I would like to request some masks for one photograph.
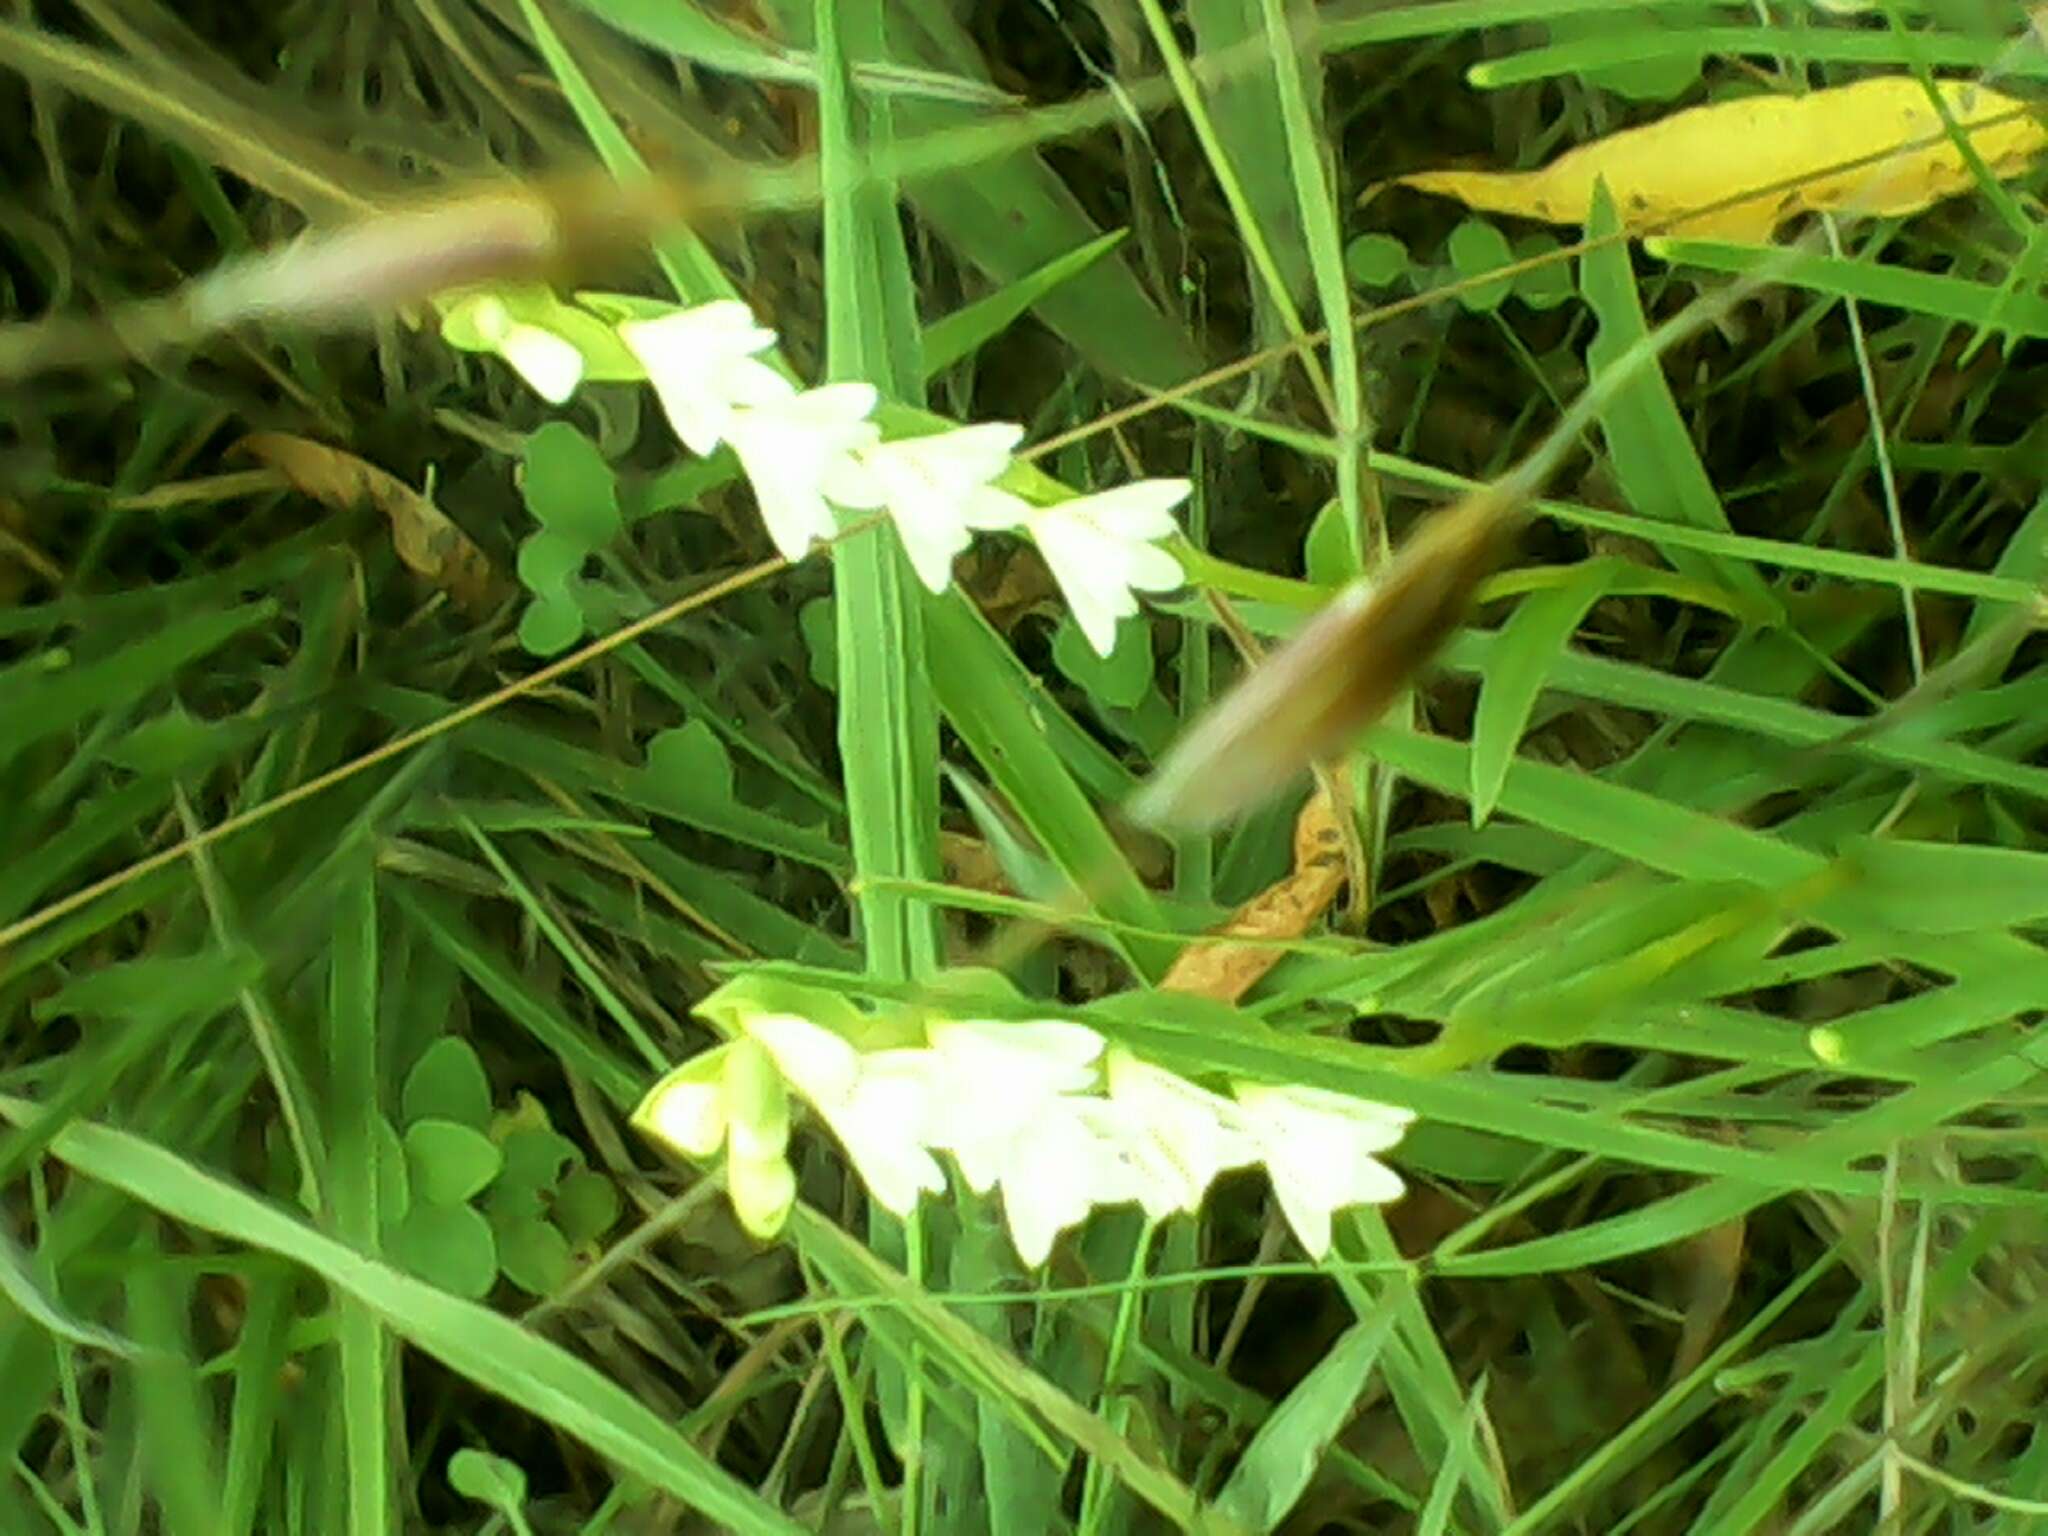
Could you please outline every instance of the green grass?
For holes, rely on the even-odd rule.
[[[1193,591],[1155,603],[1098,659],[1017,544],[985,539],[936,599],[873,527],[794,567],[775,562],[732,460],[689,461],[640,386],[592,385],[561,411],[394,316],[356,336],[252,330],[141,365],[12,380],[0,395],[0,1523],[6,1533],[834,1531],[2024,1532],[2048,1515],[2037,1259],[2048,1223],[2037,1012],[2048,993],[2048,680],[2032,625],[2045,570],[2040,171],[1906,219],[1842,226],[1791,252],[1472,222],[1455,204],[1367,187],[1424,166],[1539,164],[1566,145],[1724,93],[1938,68],[2033,92],[2041,48],[1964,6],[1782,7],[1582,0],[1320,8],[1247,0],[1105,8],[834,0],[731,8],[628,0],[263,8],[108,1],[0,20],[0,273],[10,320],[159,295],[235,253],[446,180],[577,164],[704,171],[722,209],[594,277],[610,290],[684,302],[737,294],[777,329],[795,378],[871,380],[902,417],[1024,422],[1034,470],[1078,489],[1185,473]],[[827,1136],[799,1134],[800,1206],[777,1243],[746,1238],[717,1181],[639,1141],[626,1118],[662,1070],[712,1042],[691,1007],[748,971],[864,1002],[932,1002],[977,964],[1004,970],[1017,1014],[1078,1019],[1184,1073],[1310,1083],[1413,1107],[1404,1202],[1342,1219],[1329,1264],[1303,1263],[1258,1177],[1226,1178],[1196,1219],[1105,1212],[1025,1273],[991,1204],[961,1191],[905,1224],[870,1206]],[[1285,873],[1301,788],[1216,837],[1150,838],[1119,812],[1178,728],[1241,670],[1229,626],[1270,641],[1439,504],[1528,460],[1578,401],[1523,547],[1415,695],[1361,741],[1351,782],[1370,883],[1364,923],[1319,922],[1237,1006],[1150,991],[1189,939]],[[519,597],[466,616],[398,561],[382,515],[322,508],[230,451],[258,429],[330,442],[434,496]]]

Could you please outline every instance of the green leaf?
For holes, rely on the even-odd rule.
[[[24,1251],[10,1234],[0,1230],[0,1295],[41,1329],[78,1347],[101,1350],[124,1357],[135,1354],[137,1346],[120,1334],[72,1316],[52,1290],[47,1289],[31,1255]]]
[[[474,1300],[487,1295],[498,1273],[497,1243],[490,1222],[470,1205],[432,1206],[420,1202],[384,1236],[384,1247],[394,1262],[452,1295]]]
[[[1848,891],[1828,906],[1897,932],[1943,934],[1986,932],[2048,921],[2048,855],[2038,851],[1872,837],[1858,839],[1845,851],[1844,868],[1853,881]]]
[[[482,1201],[483,1214],[502,1243],[505,1234],[521,1223],[545,1218],[547,1214],[546,1188],[529,1183],[501,1179],[492,1185]]]
[[[1062,622],[1054,638],[1053,657],[1060,672],[1104,706],[1127,710],[1137,708],[1152,690],[1154,667],[1150,625],[1138,618],[1119,623],[1115,643],[1109,658],[1100,657],[1070,617]]]
[[[1471,811],[1473,827],[1482,827],[1492,814],[1508,769],[1554,662],[1592,606],[1608,589],[1617,561],[1598,559],[1578,564],[1561,584],[1538,590],[1524,598],[1503,627],[1493,653],[1494,663],[1484,674],[1473,726]]]
[[[499,1263],[508,1281],[535,1296],[547,1296],[559,1290],[573,1276],[575,1265],[571,1248],[561,1232],[547,1220],[529,1219],[498,1227]]]
[[[1442,1179],[1493,1185],[1507,1184],[1528,1176],[1544,1154],[1541,1148],[1526,1142],[1467,1128],[1426,1121],[1415,1123],[1401,1142],[1398,1158],[1401,1165]]]
[[[1309,581],[1319,585],[1335,588],[1359,574],[1356,568],[1353,540],[1346,511],[1341,501],[1333,498],[1322,504],[1304,540],[1304,563]]]
[[[600,549],[618,537],[622,526],[615,475],[594,443],[567,421],[555,420],[544,424],[525,440],[520,487],[529,512],[547,529],[590,550]]]
[[[1627,384],[1617,390],[1601,416],[1601,431],[1612,467],[1634,511],[1646,519],[1728,533],[1729,520],[1702,462],[1661,367],[1639,367]],[[1647,344],[1648,332],[1626,244],[1611,238],[1620,228],[1604,184],[1599,185],[1585,234],[1594,244],[1581,259],[1581,291],[1599,319],[1599,330],[1585,352],[1590,373],[1596,380],[1622,366],[1623,358]],[[1715,581],[1769,613],[1778,606],[1753,564],[1733,558],[1697,555],[1673,546],[1668,555],[1680,570]]]
[[[647,745],[647,769],[652,780],[688,787],[692,800],[707,798],[736,805],[735,774],[728,749],[706,722],[692,719],[679,727],[658,733]]]
[[[521,584],[538,596],[565,595],[570,582],[579,575],[590,554],[590,546],[568,533],[556,528],[545,526],[520,542],[515,569]]]
[[[1011,649],[992,633],[985,618],[955,592],[929,601],[925,610],[931,638],[927,659],[932,689],[954,730],[1053,861],[1078,891],[1087,893],[1097,914],[1137,929],[1157,931],[1162,924],[1155,901],[1049,741],[1031,695],[1038,689]],[[1143,974],[1157,976],[1171,959],[1172,945],[1136,936],[1124,941]]]
[[[851,893],[868,969],[895,980],[919,976],[936,967],[939,939],[935,911],[889,883],[933,881],[938,876],[938,718],[925,677],[926,636],[917,583],[894,530],[839,542],[832,559],[840,680],[837,733],[856,883]],[[922,404],[922,335],[894,178],[874,178],[873,145],[888,142],[904,123],[894,103],[856,98],[850,62],[884,46],[880,5],[814,6],[819,67],[818,122],[827,368],[832,377],[868,379],[887,397],[913,406]],[[1003,230],[1003,245],[1020,246],[1014,227]]]
[[[1405,244],[1394,236],[1381,233],[1368,233],[1354,238],[1345,249],[1345,268],[1352,281],[1362,287],[1377,290],[1388,288],[1398,282],[1411,266],[1411,259]]]
[[[538,1191],[552,1188],[569,1165],[580,1158],[575,1143],[549,1128],[528,1128],[514,1131],[502,1140],[503,1180],[507,1186]]]
[[[378,1185],[376,1197],[377,1207],[388,1222],[397,1222],[407,1214],[413,1205],[413,1191],[404,1142],[395,1126],[381,1113],[377,1118],[373,1139],[374,1174]]]
[[[439,1206],[462,1205],[484,1189],[497,1176],[503,1163],[498,1146],[480,1131],[447,1119],[423,1118],[409,1123],[404,1139],[413,1186],[422,1201]]]
[[[228,1006],[240,992],[262,978],[262,966],[258,958],[244,949],[177,957],[167,956],[103,965],[77,977],[32,1005],[30,1014],[39,1024],[74,1016],[109,1019],[168,1020],[216,1012]]]
[[[558,1183],[551,1205],[552,1218],[572,1248],[581,1249],[599,1239],[616,1224],[622,1208],[620,1192],[615,1182],[603,1173],[586,1168],[570,1170]]]
[[[35,742],[64,731],[104,709],[142,705],[182,667],[253,628],[271,623],[279,611],[276,603],[266,601],[200,612],[152,628],[146,638],[98,661],[71,666],[53,674],[25,668],[0,672],[0,684],[6,684],[5,730],[0,732],[0,770]]]
[[[1014,818],[1004,814],[997,798],[967,772],[948,765],[946,776],[1011,888],[1028,900],[1052,905],[1071,898],[1074,888],[1017,827]]]
[[[1245,1528],[1262,1532],[1276,1529],[1299,1500],[1336,1437],[1355,1410],[1399,1313],[1393,1306],[1382,1306],[1371,1316],[1348,1329],[1265,1419],[1214,1504],[1215,1513]]]
[[[225,732],[220,725],[195,719],[175,699],[169,709],[127,733],[104,751],[107,760],[130,771],[151,775],[170,775],[215,753]]]
[[[449,1485],[458,1494],[509,1515],[524,1507],[528,1494],[525,1474],[517,1464],[500,1457],[465,1447],[450,1456],[447,1472]]]
[[[562,1010],[555,991],[535,986],[530,978],[479,937],[455,907],[422,888],[399,884],[394,885],[395,900],[442,955],[456,964],[490,1000],[568,1068],[585,1076],[617,1107],[625,1110],[640,1100],[645,1088],[645,1074],[625,1063]]]
[[[532,655],[543,658],[553,657],[567,650],[583,637],[587,622],[580,605],[567,591],[538,594],[522,613],[518,633],[521,644]]]
[[[1553,259],[1518,273],[1513,280],[1514,297],[1538,311],[1548,311],[1570,301],[1575,294],[1570,263],[1563,259]],[[1551,255],[1565,248],[1557,237],[1546,232],[1535,232],[1517,238],[1513,243],[1514,256],[1518,264]]]
[[[674,5],[661,0],[578,0],[579,5],[601,21],[651,48],[735,77],[794,83],[815,81],[815,71],[795,64],[779,50],[770,50],[756,37],[734,30],[695,5]]]
[[[755,35],[730,27],[701,7],[662,0],[577,0],[578,4],[609,25],[652,48],[725,75],[816,88],[819,68],[814,56],[781,46],[768,47]],[[852,72],[864,89],[879,95],[898,93],[987,106],[1008,106],[1008,99],[989,85],[957,75],[879,62],[857,65]]]
[[[1670,101],[1683,94],[1700,79],[1704,58],[1701,52],[1672,53],[1608,66],[1597,66],[1581,72],[1581,77],[1591,84],[1635,101]]]
[[[799,628],[806,650],[809,676],[814,683],[828,691],[837,691],[839,673],[836,625],[832,600],[828,595],[806,603],[799,611]]]
[[[1626,48],[1631,38],[1641,38],[1644,57],[1576,67],[1574,72],[1588,85],[1636,101],[1671,101],[1699,80],[1705,56],[1702,49],[1672,49],[1670,40],[1691,30],[1711,25],[1718,17],[1711,7],[1666,6],[1655,14],[1617,6],[1599,12],[1555,17],[1547,23],[1555,52],[1568,57],[1570,44],[1591,43],[1606,49]]]
[[[1127,237],[1127,230],[1113,230],[1056,257],[980,299],[925,327],[923,346],[923,369],[927,380],[971,354],[1006,329],[1046,295],[1108,254]]]
[[[427,1049],[409,1072],[401,1093],[401,1114],[406,1123],[430,1118],[453,1122],[481,1132],[489,1127],[492,1112],[490,1087],[479,1057],[465,1040],[446,1035]]]
[[[2048,490],[2043,490],[2007,540],[1993,570],[1999,576],[2039,586],[2048,580]],[[2011,618],[2011,606],[1982,600],[1973,604],[1959,651],[1977,644],[1991,644],[1991,636]],[[2012,654],[2001,643],[1999,657],[1993,664],[2002,669]],[[2012,645],[2016,650],[2019,637],[2013,638]]]
[[[1468,217],[1455,226],[1447,242],[1447,256],[1460,279],[1468,281],[1511,264],[1514,258],[1507,239],[1496,226],[1483,219]],[[1482,313],[1495,311],[1507,298],[1514,287],[1512,278],[1500,278],[1458,291],[1458,300],[1468,310]]]
[[[1745,274],[1767,268],[1771,282],[1844,298],[1854,298],[1980,328],[1994,328],[2015,337],[2048,336],[2048,297],[2036,292],[2006,293],[2002,287],[1946,273],[1923,272],[1888,262],[1828,255],[1799,249],[1673,237],[1654,237],[1644,242],[1644,252],[1669,263],[1731,274]]]

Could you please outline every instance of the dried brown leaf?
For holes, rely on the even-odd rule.
[[[256,459],[283,474],[298,491],[332,508],[348,512],[368,503],[390,521],[396,555],[408,567],[444,591],[465,611],[478,612],[490,607],[499,594],[499,584],[483,551],[426,496],[387,472],[348,452],[292,434],[262,431],[241,438],[232,451]]]
[[[1177,958],[1160,984],[1162,989],[1235,1002],[1260,980],[1286,953],[1276,941],[1299,939],[1324,917],[1347,881],[1341,812],[1328,794],[1332,784],[1344,795],[1344,776],[1334,775],[1313,795],[1296,820],[1293,872],[1246,902],[1207,939],[1189,945]]]
[[[1669,1372],[1673,1383],[1690,1374],[1708,1352],[1722,1324],[1740,1276],[1747,1236],[1746,1220],[1739,1217],[1709,1229],[1680,1244],[1673,1255],[1680,1272],[1684,1315],[1679,1343]]]

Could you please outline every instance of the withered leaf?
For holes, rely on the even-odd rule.
[[[298,491],[336,510],[349,511],[368,503],[390,520],[395,552],[405,565],[447,593],[464,611],[479,612],[491,606],[500,594],[500,584],[482,550],[426,496],[393,475],[341,449],[283,432],[260,432],[245,436],[231,450],[277,469]]]
[[[1624,228],[1633,233],[1659,233],[1763,243],[1789,219],[1808,211],[1903,216],[1975,188],[1975,177],[1917,78],[1881,76],[1802,95],[1761,95],[1713,102],[1583,144],[1540,169],[1520,172],[1441,170],[1401,176],[1392,183],[1451,197],[1475,209],[1573,225],[1587,222],[1597,181],[1605,180]],[[1965,81],[1937,82],[1945,107],[1993,175],[2005,179],[2026,170],[2048,144],[2048,130],[2015,99]]]
[[[1293,872],[1244,903],[1212,936],[1191,944],[1178,956],[1159,985],[1163,989],[1235,1003],[1285,955],[1278,942],[1302,938],[1327,912],[1347,880],[1341,807],[1333,805],[1328,789],[1335,784],[1344,793],[1345,775],[1330,774],[1296,818]]]

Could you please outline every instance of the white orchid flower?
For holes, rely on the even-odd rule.
[[[922,1050],[887,1050],[864,1055],[852,1091],[840,1107],[819,1110],[844,1146],[872,1196],[900,1219],[909,1217],[923,1193],[943,1193],[946,1181],[925,1139],[938,1063],[931,1052]]]
[[[1041,1101],[1028,1136],[1012,1138],[999,1173],[1006,1221],[1020,1260],[1034,1268],[1045,1262],[1058,1235],[1083,1221],[1096,1206],[1138,1202],[1149,1211],[1172,1208],[1179,1186],[1160,1186],[1136,1157],[1113,1104],[1097,1095],[1068,1094]]]
[[[1212,1182],[1225,1169],[1260,1162],[1263,1150],[1246,1125],[1239,1104],[1119,1048],[1106,1056],[1107,1095],[1137,1163],[1145,1171],[1148,1194],[1170,1196],[1163,1205],[1147,1204],[1147,1214],[1156,1220],[1177,1212],[1197,1211]]]
[[[927,1031],[942,1072],[931,1102],[930,1144],[953,1155],[970,1189],[985,1195],[1001,1178],[1019,1143],[1030,1140],[1053,1100],[1092,1089],[1100,1079],[1096,1065],[1104,1047],[1103,1036],[1086,1026],[1062,1021],[1002,1021],[940,1020]]]
[[[950,583],[953,560],[969,545],[972,529],[1016,527],[1031,513],[1027,502],[991,484],[1006,471],[1024,429],[1011,423],[988,423],[877,443],[856,455],[849,474],[826,489],[832,500],[852,509],[886,511],[898,530],[918,577],[932,593],[943,592]]]
[[[786,1157],[790,1126],[786,1090],[773,1060],[761,1044],[742,1038],[703,1053],[665,1076],[648,1094],[633,1115],[634,1122],[648,1137],[701,1161],[725,1150],[727,1191],[743,1227],[764,1241],[779,1233],[795,1201],[795,1178]]]
[[[1137,591],[1169,591],[1187,583],[1179,561],[1157,543],[1181,531],[1171,511],[1192,492],[1186,479],[1147,479],[1031,510],[1025,525],[1065,595],[1077,623],[1098,654],[1107,657],[1114,647],[1117,622],[1138,612]]]
[[[837,530],[837,520],[826,498],[827,487],[846,476],[851,456],[875,444],[880,433],[868,419],[879,397],[872,385],[842,382],[731,410],[721,428],[751,482],[763,521],[778,551],[791,562],[803,559],[815,541],[830,539]]]
[[[581,382],[587,365],[583,353],[572,342],[544,327],[516,319],[505,302],[494,294],[478,294],[459,303],[444,320],[444,331],[459,339],[466,350],[484,350],[496,353],[541,397],[556,406],[567,401]]]
[[[1332,1213],[1355,1204],[1388,1204],[1406,1192],[1401,1179],[1374,1155],[1396,1146],[1415,1117],[1411,1111],[1321,1089],[1292,1085],[1278,1086],[1240,1082],[1232,1087],[1247,1128],[1258,1145],[1283,1213],[1305,1249],[1319,1261],[1330,1251]]]
[[[790,1088],[807,1101],[836,1136],[875,1200],[901,1218],[910,1216],[921,1193],[942,1191],[945,1179],[927,1145],[928,1108],[938,1062],[925,1051],[884,1051],[863,1055],[839,1034],[790,1014],[759,1014],[743,1021],[746,1034],[764,1047]]]
[[[625,322],[618,327],[619,335],[642,363],[667,416],[681,440],[697,455],[708,455],[724,440],[735,409],[767,405],[797,393],[794,384],[754,355],[775,344],[775,332],[759,325],[748,306],[736,300],[723,300],[680,310],[654,319]]]

